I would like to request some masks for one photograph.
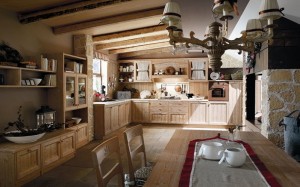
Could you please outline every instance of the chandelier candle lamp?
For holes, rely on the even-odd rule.
[[[174,46],[174,49],[183,45],[187,48],[190,48],[194,46],[198,46],[207,49],[207,53],[209,61],[209,64],[213,72],[219,72],[222,65],[221,58],[225,51],[230,49],[239,51],[239,55],[242,51],[253,52],[255,48],[255,43],[270,40],[273,36],[273,30],[276,26],[273,21],[283,16],[282,12],[283,8],[279,9],[277,0],[262,0],[262,1],[259,13],[259,19],[250,19],[247,23],[246,30],[241,32],[241,37],[232,40],[226,39],[228,28],[228,20],[231,20],[234,16],[230,15],[233,11],[237,15],[239,14],[237,8],[237,0],[215,0],[212,11],[215,21],[208,26],[205,35],[205,39],[201,40],[194,37],[195,33],[191,30],[189,39],[183,36],[183,32],[181,24],[181,17],[179,5],[175,2],[168,2],[165,6],[161,22],[167,25],[167,29],[169,33],[170,44]],[[262,26],[262,20],[267,20],[267,24]],[[216,21],[218,17],[224,24],[224,25]]]

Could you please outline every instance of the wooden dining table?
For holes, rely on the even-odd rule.
[[[159,157],[144,187],[177,187],[179,184],[181,173],[186,157],[186,153],[188,148],[189,142],[196,139],[204,139],[214,137],[220,133],[220,138],[228,138],[228,132],[226,131],[191,130],[177,129],[167,145],[165,149]],[[250,145],[256,154],[266,167],[276,179],[280,185],[289,187],[300,186],[300,164],[281,149],[273,144],[273,143],[259,133],[257,132],[251,132],[241,131],[239,134],[241,140]]]

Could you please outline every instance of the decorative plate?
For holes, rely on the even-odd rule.
[[[210,78],[213,80],[215,80],[219,79],[220,75],[219,73],[213,72],[210,74]]]
[[[144,90],[140,92],[140,98],[143,99],[150,98],[151,94],[152,93],[148,90]]]

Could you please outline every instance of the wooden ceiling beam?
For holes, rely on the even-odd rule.
[[[169,39],[168,35],[165,34],[165,35],[152,36],[139,38],[128,40],[103,44],[96,45],[96,50],[108,50],[120,48],[134,47],[137,46],[146,45],[156,43],[166,42],[170,40]]]
[[[119,59],[127,59],[133,57],[152,54],[170,53],[171,53],[173,48],[172,46],[168,46],[170,47],[165,47],[154,49],[145,50],[141,51],[136,51],[132,52],[124,53],[118,55]]]
[[[18,16],[20,23],[26,24],[29,23],[52,18],[71,14],[90,10],[94,9],[101,8],[126,2],[131,1],[139,1],[137,0],[90,0],[88,1],[83,1],[70,3],[63,5],[58,6],[54,6],[50,8],[45,9],[27,13],[20,13]]]
[[[130,30],[126,31],[118,32],[109,34],[105,34],[101,35],[93,36],[93,42],[96,43],[102,43],[100,44],[115,42],[119,41],[132,39],[137,38],[150,36],[157,35],[167,34],[168,32],[165,25],[155,25],[157,26],[152,26],[143,28]]]
[[[54,27],[53,30],[54,34],[61,34],[80,30],[85,29],[101,26],[118,23],[123,22],[151,17],[155,16],[162,15],[163,11],[163,7],[162,7],[154,9],[134,12],[128,13],[105,18],[87,21],[79,23]]]
[[[118,49],[109,50],[109,54],[113,54],[126,53],[130,52],[146,50],[160,48],[166,47],[170,46],[170,43],[168,42],[163,42],[159,43],[151,44],[146,45],[133,47]]]

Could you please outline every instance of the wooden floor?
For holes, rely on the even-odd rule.
[[[94,140],[87,145],[77,150],[75,158],[72,159],[60,166],[50,171],[23,186],[30,187],[70,187],[97,187],[96,175],[92,165],[91,154],[91,150],[100,143],[103,142],[98,140]],[[143,125],[143,129],[145,144],[147,155],[147,160],[150,162],[156,162],[159,155],[162,152],[177,128],[186,128],[185,126],[177,125],[153,125]],[[107,137],[105,139],[115,135],[119,137],[120,142],[120,146],[122,157],[124,172],[128,171],[126,154],[125,153],[123,137],[122,132],[126,129],[121,127],[121,129]],[[216,129],[220,131],[220,128]]]

